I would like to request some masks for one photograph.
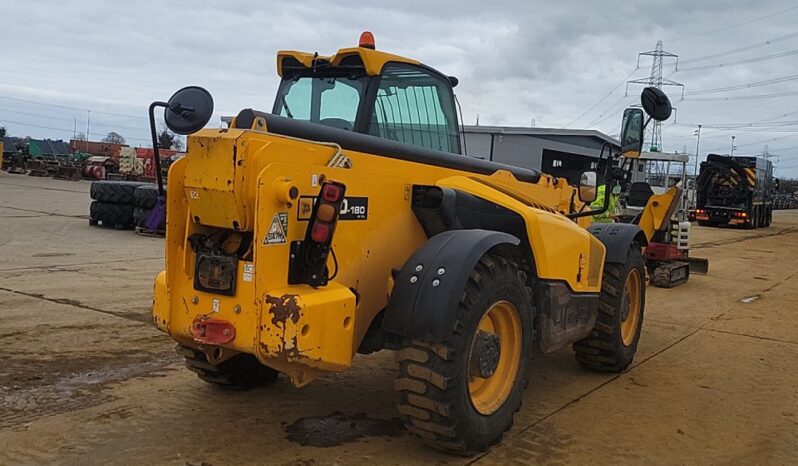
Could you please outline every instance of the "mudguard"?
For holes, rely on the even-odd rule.
[[[518,237],[502,232],[475,229],[471,230],[451,230],[433,236],[408,259],[395,278],[395,284],[386,311],[382,328],[389,333],[410,338],[418,338],[430,341],[441,341],[450,335],[456,323],[457,306],[469,277],[480,258],[493,247],[504,244],[516,246],[521,242]]]
[[[594,223],[587,229],[591,233],[603,243],[606,249],[605,263],[617,263],[622,264],[626,262],[627,258],[627,250],[632,243],[636,242],[640,248],[647,246],[648,242],[644,233],[640,227],[634,224],[616,223]]]

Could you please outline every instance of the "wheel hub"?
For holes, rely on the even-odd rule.
[[[489,332],[479,331],[474,341],[470,363],[470,370],[472,374],[482,378],[488,378],[494,374],[498,366],[500,358],[500,345],[498,335]]]

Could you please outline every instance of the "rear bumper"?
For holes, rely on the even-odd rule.
[[[697,221],[707,221],[719,225],[723,224],[736,225],[746,225],[750,224],[751,219],[745,210],[732,208],[706,208],[704,209],[696,210],[694,214]],[[741,214],[745,214],[745,216],[740,216]]]
[[[334,282],[317,289],[302,285],[283,288],[256,295],[254,282],[242,281],[244,264],[239,263],[239,285],[234,296],[226,296],[194,290],[190,280],[179,280],[180,288],[169,290],[165,271],[156,277],[152,315],[154,324],[183,345],[206,351],[219,347],[226,349],[255,355],[262,363],[288,375],[294,384],[300,386],[325,373],[342,371],[350,367],[355,350],[355,295],[347,288]],[[231,330],[221,335],[210,330],[215,326]]]

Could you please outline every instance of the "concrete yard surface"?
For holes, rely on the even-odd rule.
[[[599,374],[580,369],[569,349],[537,358],[515,424],[498,446],[474,458],[455,457],[430,450],[405,431],[397,419],[392,381],[398,373],[390,350],[356,358],[353,370],[323,378],[299,390],[283,379],[267,388],[235,393],[208,386],[184,368],[171,339],[149,323],[153,279],[163,266],[163,239],[88,226],[89,184],[1,173],[0,183],[0,465],[47,464],[148,464],[195,465],[260,464],[295,465],[364,464],[798,464],[798,211],[776,211],[772,227],[755,230],[693,227],[693,255],[710,259],[709,275],[691,277],[688,283],[675,289],[649,288],[640,347],[633,366],[623,374]]]

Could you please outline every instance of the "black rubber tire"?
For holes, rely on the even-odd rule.
[[[457,322],[450,335],[443,342],[430,342],[413,339],[404,341],[395,356],[399,366],[399,375],[394,385],[399,394],[398,409],[408,430],[434,448],[461,455],[469,455],[486,450],[501,440],[503,433],[512,426],[514,413],[520,408],[522,392],[527,384],[534,343],[534,309],[531,290],[526,275],[512,262],[498,255],[486,254],[471,273],[457,310]],[[493,413],[485,415],[477,411],[472,402],[468,389],[470,352],[479,322],[490,306],[500,300],[510,301],[517,311],[521,325],[521,358],[515,381],[504,403]]]
[[[604,268],[597,320],[591,335],[573,344],[577,360],[584,368],[606,372],[624,372],[632,362],[636,352],[644,319],[645,301],[645,269],[643,256],[638,245],[633,243],[628,250],[625,264],[606,263]],[[626,282],[630,271],[635,268],[639,270],[641,280],[640,295],[641,303],[640,315],[634,339],[629,346],[624,345],[621,336],[621,311],[623,301],[626,297]]]
[[[134,207],[134,223],[136,227],[144,228],[149,211],[144,209],[140,207]]]
[[[151,209],[157,205],[158,198],[159,194],[157,185],[150,184],[146,184],[136,188],[133,197],[133,202],[137,207],[141,207],[145,209]]]
[[[92,221],[101,222],[103,226],[111,227],[121,229],[131,229],[134,225],[134,207],[130,204],[121,204],[93,201],[90,206],[90,217]]]
[[[110,203],[134,204],[134,193],[137,187],[144,185],[146,183],[126,181],[96,181],[91,184],[90,191],[90,196],[93,200]]]
[[[260,364],[255,356],[243,353],[234,356],[218,365],[211,365],[204,353],[178,344],[177,350],[185,359],[185,364],[188,369],[196,373],[200,379],[208,383],[225,389],[238,390],[246,390],[271,384],[278,379],[279,372],[269,367]]]

